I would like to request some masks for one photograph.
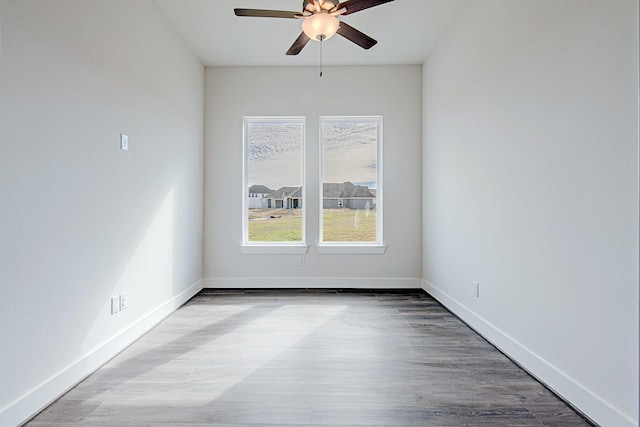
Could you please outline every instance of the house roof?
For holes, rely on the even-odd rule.
[[[350,182],[346,182],[342,183],[323,183],[323,198],[375,198],[375,196],[367,186],[355,185]]]
[[[263,185],[253,185],[249,187],[249,193],[254,194],[262,194],[271,193],[273,190]]]
[[[288,195],[288,197],[297,198],[302,198],[302,187],[298,187],[295,191]]]
[[[367,186],[355,185],[350,182],[346,182],[342,183],[323,183],[323,198],[376,198],[375,190],[371,190]],[[302,198],[302,186],[298,187],[282,187],[269,193],[265,198],[272,199],[283,199],[287,197],[296,198]]]
[[[274,191],[273,191],[266,196],[266,198],[271,199],[285,199],[283,198],[288,197],[301,198],[301,193],[302,187],[282,187]]]

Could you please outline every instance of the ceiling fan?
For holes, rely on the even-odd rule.
[[[251,9],[244,9],[238,8],[234,9],[235,15],[243,17],[261,17],[295,19],[302,19],[302,32],[285,54],[290,55],[298,55],[310,40],[325,41],[337,33],[342,36],[365,49],[369,49],[375,45],[377,41],[349,25],[339,20],[339,16],[344,16],[389,2],[394,0],[347,0],[342,3],[338,0],[303,0],[303,12]]]

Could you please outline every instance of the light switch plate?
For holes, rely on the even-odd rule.
[[[121,150],[127,151],[128,149],[128,136],[125,134],[121,134],[120,138],[120,142]]]
[[[120,297],[118,296],[111,298],[111,314],[113,315],[119,312],[120,310]]]

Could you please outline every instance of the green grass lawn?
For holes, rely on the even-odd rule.
[[[281,209],[249,209],[249,242],[280,242],[287,241],[302,242],[302,209],[289,210]],[[364,210],[342,209],[325,209],[323,213],[323,233],[325,242],[376,242],[376,210],[371,210],[368,216]]]
[[[249,209],[249,241],[254,242],[281,242],[285,241],[298,242],[302,241],[302,209],[293,209],[289,210],[283,209]]]
[[[375,210],[370,210],[368,217],[364,210],[346,209],[323,209],[323,240],[326,242],[376,242],[376,214]]]

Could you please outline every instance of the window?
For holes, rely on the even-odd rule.
[[[381,246],[383,241],[382,236],[382,169],[381,164],[382,142],[382,117],[367,116],[367,117],[320,117],[321,187],[321,223],[320,227],[321,245],[350,245]]]
[[[243,137],[244,141],[244,155],[243,240],[244,246],[257,245],[304,245],[304,186],[303,180],[305,120],[300,117],[245,117]]]

